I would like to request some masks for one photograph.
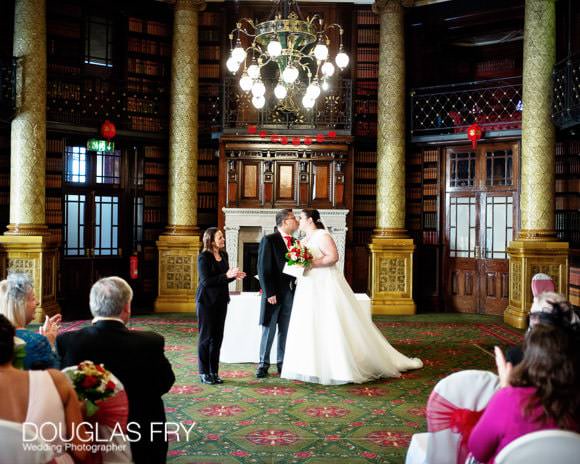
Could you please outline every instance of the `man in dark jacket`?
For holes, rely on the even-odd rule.
[[[163,432],[163,426],[165,422],[165,410],[161,396],[169,391],[175,380],[171,365],[164,353],[164,337],[153,332],[139,331],[130,331],[126,326],[131,312],[132,288],[120,277],[105,277],[94,283],[90,293],[90,309],[94,317],[92,325],[81,330],[64,333],[56,338],[56,347],[61,360],[61,368],[76,365],[86,359],[102,365],[115,375],[125,387],[129,404],[128,422],[136,424],[129,428],[129,440],[136,440],[131,443],[132,454],[135,463],[165,463],[168,445]],[[141,435],[139,440],[131,432],[136,430]]]
[[[270,353],[274,337],[278,328],[277,366],[278,374],[282,371],[286,339],[292,307],[295,287],[295,278],[283,273],[283,269],[286,262],[285,256],[294,241],[292,234],[298,229],[298,222],[291,208],[277,211],[276,222],[277,229],[274,233],[264,236],[259,246],[258,257],[258,274],[262,291],[260,319],[259,324],[263,326],[260,347],[259,365],[256,374],[259,379],[267,376],[270,363]]]

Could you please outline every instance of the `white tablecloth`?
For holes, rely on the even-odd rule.
[[[259,324],[260,304],[260,294],[253,292],[247,292],[239,294],[232,295],[228,308],[224,332],[224,337],[220,354],[220,361],[227,363],[259,363],[259,348],[262,328]],[[371,306],[370,298],[365,294],[356,294],[357,299],[363,308],[367,310],[370,319],[371,317]],[[277,340],[275,337],[270,358],[275,363]]]

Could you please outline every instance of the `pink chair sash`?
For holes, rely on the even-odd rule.
[[[471,431],[485,410],[475,411],[457,407],[436,392],[432,391],[428,401],[427,416],[428,432],[435,432],[448,429],[461,435],[460,445],[458,449],[458,463],[463,463],[467,457],[468,453],[467,444]]]

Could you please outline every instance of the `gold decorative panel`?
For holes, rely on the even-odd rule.
[[[405,260],[402,258],[379,258],[379,292],[404,292],[406,288],[405,283]]]
[[[167,270],[166,277],[166,289],[191,289],[193,286],[192,277],[193,279],[192,264],[192,256],[167,256],[166,261]]]
[[[521,273],[521,263],[516,261],[516,262],[512,261],[511,264],[510,278],[511,280],[511,298],[515,301],[520,301],[521,297],[521,282],[522,278]]]
[[[556,55],[556,19],[555,0],[526,0],[525,5],[523,73],[522,81],[523,89],[521,181],[520,205],[521,217],[521,238],[532,237],[531,230],[540,237],[553,234],[554,228],[555,130],[551,120],[552,72]]]

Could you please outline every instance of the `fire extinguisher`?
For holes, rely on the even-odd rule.
[[[137,253],[133,253],[133,255],[129,257],[130,271],[130,278],[132,279],[136,279],[139,277],[138,266],[138,258]]]

